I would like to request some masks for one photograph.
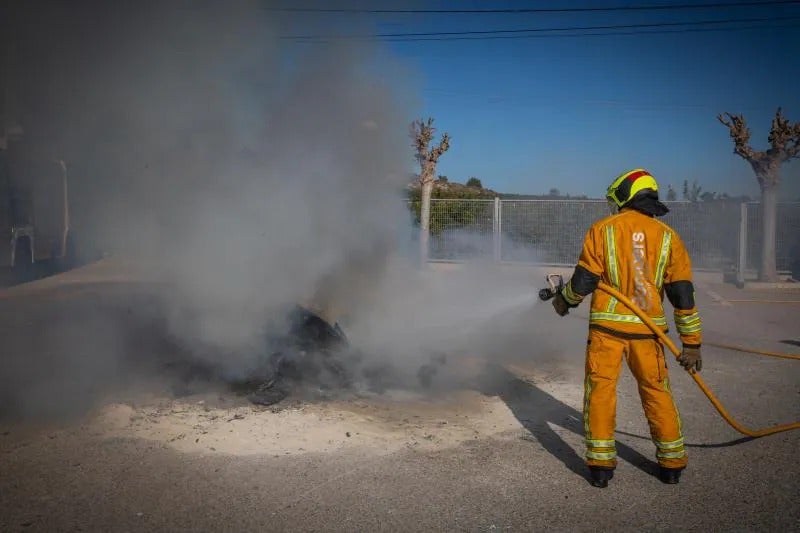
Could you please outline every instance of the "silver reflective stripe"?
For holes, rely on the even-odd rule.
[[[625,315],[613,313],[597,312],[590,312],[590,321],[601,320],[629,323],[643,324],[642,320],[637,315]],[[664,316],[660,316],[651,318],[656,325],[666,327],[668,322]]]
[[[655,282],[658,289],[661,289],[663,283],[665,270],[671,247],[671,241],[672,233],[666,230],[662,238],[662,243],[655,276]]]

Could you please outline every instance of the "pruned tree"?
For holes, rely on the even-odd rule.
[[[668,185],[668,188],[666,196],[666,200],[669,201],[675,201],[677,200],[677,196],[676,192],[673,188],[672,185]]]
[[[688,180],[684,180],[683,187],[683,198],[685,201],[696,202],[700,201],[703,190],[702,185],[701,187],[695,179],[692,183],[690,187]]]
[[[780,181],[780,169],[782,164],[800,155],[800,123],[790,123],[783,115],[779,106],[773,119],[768,139],[770,147],[764,151],[754,150],[749,144],[751,134],[743,116],[729,113],[718,115],[718,120],[729,129],[730,135],[734,143],[734,153],[746,160],[753,169],[761,191],[762,217],[762,246],[759,279],[763,281],[777,281],[776,247],[777,191]]]
[[[420,166],[419,182],[421,187],[420,232],[420,250],[422,265],[427,262],[429,250],[430,220],[430,201],[436,174],[436,166],[441,155],[449,149],[450,137],[447,132],[442,135],[438,145],[432,148],[432,144],[436,130],[433,126],[434,118],[427,118],[426,120],[418,119],[411,123],[410,134],[415,152],[415,157]]]

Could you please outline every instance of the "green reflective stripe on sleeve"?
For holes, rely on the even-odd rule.
[[[562,294],[567,302],[572,305],[578,305],[583,299],[582,297],[574,292],[571,286],[571,282],[568,282],[563,291]]]
[[[655,282],[658,289],[661,289],[663,283],[665,270],[671,247],[672,233],[666,230],[662,238],[662,243],[655,276]]]
[[[590,312],[590,321],[603,321],[601,320],[617,322],[630,323],[643,324],[642,320],[637,315],[627,315],[593,311],[595,312]],[[651,318],[656,325],[666,327],[668,322],[664,316],[660,316]]]
[[[615,440],[586,439],[586,444],[594,448],[615,448]]]
[[[680,448],[684,446],[684,440],[682,437],[677,440],[669,442],[659,441],[654,441],[655,445],[662,450],[668,450],[673,449]]]
[[[659,450],[656,453],[656,457],[662,459],[675,459],[682,458],[686,456],[686,451],[684,450],[677,451],[671,452],[663,452]]]
[[[619,289],[620,285],[618,268],[615,239],[614,227],[609,225],[604,229],[606,229],[605,233],[607,264],[609,270],[609,274],[612,286]]]
[[[611,313],[613,313],[615,310],[617,302],[616,298],[612,296],[609,300],[608,304],[606,308],[606,312]]]
[[[590,459],[601,460],[612,460],[616,458],[616,452],[595,452],[587,449],[586,457]]]

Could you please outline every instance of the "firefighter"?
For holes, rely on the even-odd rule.
[[[669,226],[656,219],[669,211],[659,200],[657,181],[645,169],[635,169],[620,175],[607,189],[607,198],[614,214],[593,224],[586,236],[578,263],[570,280],[552,301],[559,316],[564,316],[587,296],[592,294],[585,368],[584,419],[586,446],[586,463],[589,468],[591,485],[606,488],[616,465],[615,439],[616,389],[623,355],[638,384],[638,391],[656,449],[660,481],[669,484],[678,483],[687,460],[679,414],[672,396],[663,345],[653,332],[629,309],[603,291],[595,291],[600,280],[612,286],[628,297],[667,332],[667,322],[662,304],[664,292],[674,308],[674,321],[682,342],[681,365],[690,372],[701,371],[701,321],[695,305],[690,258],[678,234]]]

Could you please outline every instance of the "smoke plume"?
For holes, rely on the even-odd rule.
[[[498,301],[498,291],[489,292],[482,275],[455,277],[446,285],[415,269],[406,253],[412,230],[403,192],[413,170],[408,125],[414,117],[414,80],[410,70],[372,43],[290,45],[279,36],[293,30],[257,2],[80,2],[20,2],[12,12],[15,48],[12,64],[15,114],[25,130],[25,140],[69,162],[73,225],[81,249],[100,249],[138,264],[163,285],[158,308],[170,335],[189,351],[218,360],[232,376],[248,372],[261,348],[265,323],[287,304],[304,303],[330,320],[344,320],[366,350],[387,358],[409,362],[467,336],[454,336],[453,322],[469,329],[490,316],[463,317],[463,309],[487,309],[487,302]],[[115,327],[102,319],[103,347],[93,354],[85,341],[81,368],[92,367],[87,360],[113,358]],[[497,312],[515,307],[504,302],[495,307]],[[518,286],[499,298],[518,294]],[[108,377],[99,369],[97,379]]]

